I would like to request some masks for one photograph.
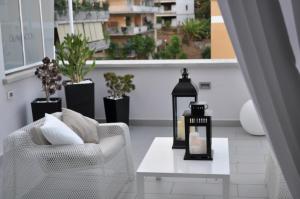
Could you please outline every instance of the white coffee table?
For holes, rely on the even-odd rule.
[[[230,165],[229,161],[228,138],[213,138],[212,141],[213,157],[213,161],[185,160],[183,160],[185,150],[181,149],[172,149],[172,144],[173,138],[162,137],[155,138],[150,147],[139,167],[137,171],[137,189],[138,199],[144,199],[144,177],[148,176],[152,176],[158,178],[164,177],[189,178],[219,178],[223,180],[223,199],[229,199],[230,185]]]

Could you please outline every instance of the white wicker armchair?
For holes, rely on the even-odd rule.
[[[135,172],[134,172],[129,132],[127,125],[122,123],[99,124],[98,129],[98,134],[101,141],[97,144],[71,145],[58,146],[48,145],[39,145],[34,142],[30,133],[32,128],[43,124],[44,119],[41,119],[15,132],[8,136],[4,143],[4,176],[2,198],[9,199],[80,199],[111,199],[115,198],[126,183],[134,179]]]

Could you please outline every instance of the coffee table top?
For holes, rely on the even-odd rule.
[[[228,138],[213,138],[212,141],[213,157],[213,161],[193,160],[183,160],[185,149],[172,149],[173,138],[169,137],[156,137],[152,143],[149,149],[139,167],[136,174],[150,175],[149,176],[157,175],[156,176],[174,177],[178,176],[179,177],[218,177],[229,176],[230,174],[229,152],[228,147]]]

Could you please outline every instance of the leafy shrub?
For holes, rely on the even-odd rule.
[[[194,19],[189,20],[185,21],[182,27],[183,33],[184,33],[184,37],[183,41],[187,44],[189,44],[190,41],[196,40],[200,40],[211,37],[210,36],[210,21],[205,19],[200,20]]]
[[[121,76],[116,75],[114,72],[107,72],[109,73],[105,73],[104,76],[106,82],[106,86],[109,88],[108,93],[110,94],[111,98],[116,99],[120,98],[126,94],[126,93],[130,93],[131,91],[135,90],[135,86],[132,81],[134,77],[134,75],[128,74]]]
[[[171,21],[169,20],[165,20],[164,25],[165,28],[169,29],[171,26]]]
[[[143,36],[139,35],[134,37],[129,41],[133,44],[132,45],[133,49],[132,50],[136,53],[137,59],[148,59],[151,53],[152,54],[154,52],[155,48],[155,42],[153,38],[148,36]]]
[[[111,41],[109,48],[107,50],[107,54],[109,59],[119,59],[121,56],[120,52],[120,48],[119,44],[112,42]]]
[[[109,5],[108,1],[106,1],[102,3],[103,10],[108,11],[109,7]]]
[[[157,17],[157,23],[160,24],[162,23],[162,17]]]
[[[65,0],[55,0],[54,3],[55,1],[54,5],[55,11],[60,15],[65,15],[67,12],[67,1]]]
[[[211,4],[210,0],[196,0],[195,3],[195,17],[198,19],[210,19],[211,15]]]
[[[203,50],[201,54],[202,54],[202,58],[205,59],[210,59],[211,57],[211,47],[209,46],[207,47]]]
[[[155,46],[155,42],[153,38],[149,36],[146,36],[138,35],[131,38],[125,43],[122,46],[116,43],[111,42],[109,49],[107,50],[108,58],[113,59],[126,59],[132,55],[132,53],[135,53],[137,59],[148,59],[150,55],[154,54]]]
[[[71,35],[68,34],[64,39],[64,40],[61,44],[57,44],[56,48],[57,50],[56,55],[57,53],[57,60],[60,62],[59,69],[62,73],[62,74],[70,78],[73,83],[77,83],[83,80],[86,75],[94,69],[96,65],[95,61],[89,66],[86,65],[86,61],[90,59],[95,55],[95,51],[90,49],[88,43],[87,39],[80,34],[78,35],[73,34]]]
[[[183,52],[180,40],[181,39],[177,36],[175,35],[171,37],[170,41],[163,50],[159,53],[161,59],[186,59],[187,57],[186,53]]]

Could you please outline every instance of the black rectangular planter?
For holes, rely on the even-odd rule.
[[[120,122],[127,123],[125,124],[129,125],[129,104],[130,98],[127,96],[122,97],[124,98],[118,99],[110,99],[106,97],[103,98],[105,109],[106,121],[107,123]]]
[[[95,118],[95,101],[94,86],[95,88],[94,82],[81,84],[68,84],[68,82],[64,82],[65,91],[66,101],[67,108],[75,111],[80,113],[85,116],[92,118]]]
[[[46,112],[47,113],[49,114],[57,112],[61,112],[62,107],[61,98],[50,98],[50,101],[52,102],[46,102],[46,99],[44,98],[38,98],[31,102],[31,106],[32,110],[33,121],[35,121],[44,117]]]

